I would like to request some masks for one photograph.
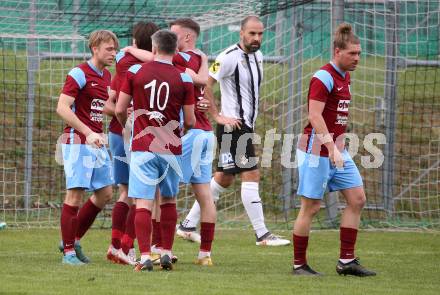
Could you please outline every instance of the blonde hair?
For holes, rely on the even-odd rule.
[[[360,40],[359,39],[354,33],[351,25],[347,23],[341,23],[337,28],[334,35],[333,48],[334,49],[338,48],[342,49],[346,48],[348,43],[355,44],[360,44]]]
[[[113,41],[116,49],[120,48],[119,47],[119,43],[118,39],[114,33],[108,30],[96,30],[91,33],[89,37],[89,40],[88,45],[93,55],[92,47],[96,47],[100,45],[102,42],[106,42]]]

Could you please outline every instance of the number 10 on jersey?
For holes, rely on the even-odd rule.
[[[169,95],[169,84],[166,82],[162,82],[159,86],[157,90],[157,96],[156,94],[156,90],[157,80],[152,80],[151,82],[145,85],[144,84],[144,89],[146,89],[151,88],[150,93],[150,101],[149,105],[150,109],[154,109],[155,107],[155,100],[157,105],[158,110],[163,111],[166,107],[168,101]],[[165,97],[162,105],[161,106],[160,100],[160,96],[161,98],[162,91],[165,91]]]

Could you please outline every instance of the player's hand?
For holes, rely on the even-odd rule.
[[[127,117],[130,117],[133,112],[133,107],[129,107],[128,109],[127,107]]]
[[[242,123],[240,119],[232,118],[223,116],[223,115],[218,114],[214,119],[218,124],[223,125],[227,128],[231,129],[231,131],[235,129],[241,129],[241,127]]]
[[[185,71],[185,73],[189,75],[193,81],[197,78],[196,77],[197,73],[191,69],[190,68],[186,68]]]
[[[196,105],[197,110],[202,112],[206,112],[210,107],[210,101],[206,99],[202,99],[198,101]]]
[[[106,143],[106,138],[105,138],[100,134],[94,132],[90,132],[86,137],[86,143],[90,145],[95,148],[99,148],[103,147]]]
[[[344,165],[344,161],[342,155],[339,150],[335,146],[331,152],[330,150],[329,156],[331,163],[334,166],[338,169],[342,169]]]

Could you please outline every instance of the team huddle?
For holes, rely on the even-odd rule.
[[[116,53],[120,43],[115,34],[107,30],[93,31],[88,39],[92,58],[76,67],[68,73],[57,107],[57,113],[66,123],[62,139],[62,150],[67,191],[61,214],[61,237],[60,250],[63,254],[62,263],[69,265],[83,265],[91,262],[81,248],[80,240],[91,226],[99,212],[111,201],[113,185],[117,185],[119,197],[112,210],[111,243],[107,251],[107,259],[115,263],[132,265],[135,271],[152,271],[156,263],[164,270],[172,270],[178,258],[172,253],[175,235],[201,244],[194,264],[212,267],[211,250],[215,234],[216,214],[216,203],[239,174],[241,179],[241,200],[255,232],[256,245],[275,246],[289,245],[290,241],[271,233],[265,224],[262,201],[259,195],[259,171],[253,141],[257,119],[261,84],[263,79],[263,56],[260,50],[264,29],[263,23],[257,16],[249,16],[241,21],[240,41],[224,50],[208,68],[208,57],[195,46],[201,29],[195,21],[185,18],[172,22],[169,29],[160,29],[153,23],[138,22],[132,29],[133,44]],[[335,35],[333,60],[313,75],[309,91],[309,122],[298,145],[297,154],[300,164],[298,194],[302,196],[300,212],[295,223],[293,236],[294,250],[293,275],[322,275],[307,265],[306,252],[312,218],[319,210],[321,200],[327,187],[331,191],[341,191],[347,202],[341,221],[341,254],[335,270],[341,275],[371,276],[376,274],[363,267],[353,254],[361,212],[365,202],[362,180],[355,164],[346,151],[342,139],[348,119],[348,106],[351,98],[349,71],[355,70],[360,54],[359,39],[354,35],[349,24],[340,24]],[[176,201],[180,183],[190,184],[196,200],[187,216],[178,224]],[[212,87],[219,82],[222,107],[218,110]],[[112,116],[107,137],[103,132],[104,115]],[[212,176],[212,166],[216,145],[219,151],[218,167]],[[107,69],[116,60],[116,71],[113,77]],[[93,195],[79,208],[86,191]],[[140,259],[135,256],[134,240],[137,240]],[[208,116],[217,124],[215,136]],[[110,149],[110,155],[105,147],[108,141]]]

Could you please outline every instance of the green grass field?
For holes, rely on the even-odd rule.
[[[363,278],[338,276],[335,271],[335,265],[339,250],[338,231],[321,231],[313,232],[310,240],[309,263],[317,270],[323,272],[326,276],[319,278],[295,277],[291,275],[292,247],[262,248],[255,246],[252,232],[237,230],[218,230],[213,251],[214,266],[209,269],[192,264],[199,246],[176,238],[174,249],[180,260],[172,272],[164,272],[157,269],[151,273],[134,273],[130,267],[112,264],[105,260],[105,252],[109,242],[110,230],[91,230],[82,242],[83,247],[93,260],[92,264],[82,267],[69,267],[61,264],[61,257],[56,248],[59,237],[58,229],[7,230],[0,231],[0,294],[193,294],[384,294],[437,294],[440,287],[440,253],[438,249],[440,242],[440,232],[377,232],[363,231],[359,233],[357,253],[364,264],[378,272],[377,277]],[[280,233],[290,237],[290,232],[285,231]]]

